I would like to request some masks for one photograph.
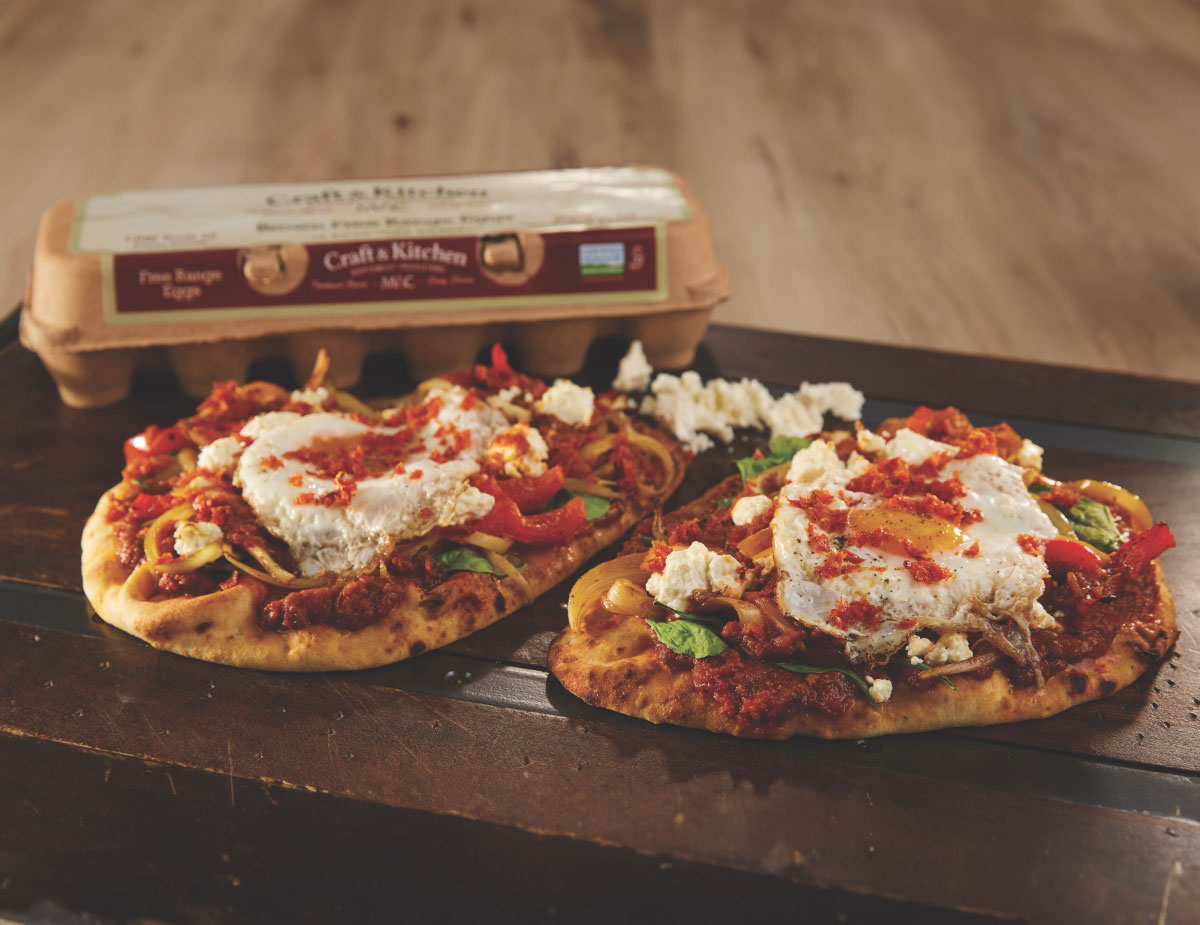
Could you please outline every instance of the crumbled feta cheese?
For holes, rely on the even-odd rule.
[[[177,556],[185,557],[197,552],[213,543],[218,542],[223,538],[223,532],[218,525],[208,522],[183,521],[177,522],[174,534],[174,549]]]
[[[222,437],[203,447],[198,454],[197,463],[197,468],[206,469],[221,474],[231,473],[234,469],[237,461],[243,450],[243,444],[234,437]]]
[[[490,512],[496,502],[494,497],[472,486],[467,486],[455,499],[449,510],[440,520],[440,526],[447,526],[466,523],[481,518]]]
[[[542,475],[546,470],[548,447],[543,437],[537,429],[523,422],[519,423],[497,434],[486,452],[488,462],[495,469],[511,477],[533,477]]]
[[[796,392],[782,396],[764,415],[764,421],[769,427],[773,436],[786,436],[803,437],[821,430],[823,425],[823,416],[821,412],[803,402]]]
[[[908,641],[906,650],[906,654],[911,664],[915,666],[923,663],[923,657],[934,645],[933,641],[919,635],[913,635]]]
[[[539,411],[558,418],[567,424],[585,425],[590,422],[594,408],[594,395],[591,388],[579,386],[567,379],[558,379],[542,396],[539,402]]]
[[[672,551],[667,557],[663,573],[652,573],[645,588],[658,602],[676,610],[686,611],[691,604],[691,596],[698,591],[719,591],[734,597],[740,595],[743,585],[739,577],[740,565],[734,557],[713,552],[698,540],[686,548]]]
[[[738,499],[731,508],[731,518],[733,523],[738,526],[744,526],[759,518],[774,507],[774,499],[765,495],[755,495]]]
[[[315,389],[296,390],[292,392],[290,397],[292,402],[306,403],[314,407],[323,409],[326,403],[331,396],[331,392],[327,388],[322,386]]]
[[[288,425],[298,420],[302,415],[295,412],[266,412],[251,419],[241,428],[240,435],[256,440],[269,431]]]
[[[845,468],[838,456],[836,450],[825,440],[815,440],[809,446],[802,449],[793,456],[787,475],[787,481],[793,484],[822,487],[832,479],[839,479]]]
[[[857,477],[866,473],[871,467],[871,462],[856,451],[852,451],[846,462],[846,468],[852,477]]]
[[[890,699],[893,691],[893,687],[892,683],[889,679],[883,678],[876,679],[866,675],[865,679],[869,685],[869,693],[872,700],[876,703],[883,703]]]
[[[1028,439],[1024,439],[1021,448],[1019,449],[1015,460],[1017,464],[1026,467],[1041,470],[1044,450],[1041,446]]]
[[[646,358],[641,340],[634,340],[625,356],[620,361],[617,374],[613,382],[613,389],[624,392],[642,392],[648,388],[654,371]]]
[[[705,385],[696,371],[688,371],[677,377],[667,374],[658,374],[650,385],[651,395],[642,401],[641,413],[656,416],[670,427],[677,438],[691,449],[698,452],[711,446],[710,434],[727,443],[732,440],[734,427],[770,428],[771,436],[806,436],[822,429],[824,412],[832,410],[840,416],[853,414],[849,419],[857,419],[864,396],[845,383],[803,384],[799,390],[776,400],[761,382],[745,378],[735,382],[715,378]]]
[[[887,442],[884,438],[870,430],[864,428],[858,432],[856,440],[859,451],[864,454],[878,454],[886,451]]]
[[[847,382],[810,383],[804,382],[796,393],[802,401],[822,413],[829,412],[838,418],[847,421],[855,421],[861,418],[865,396]]]
[[[963,661],[974,656],[965,634],[961,633],[944,633],[939,639],[925,654],[924,662],[932,666]]]

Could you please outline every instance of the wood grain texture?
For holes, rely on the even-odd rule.
[[[961,3],[956,0],[868,0],[740,3],[630,0],[410,2],[198,2],[11,0],[0,6],[0,84],[13,89],[0,113],[6,168],[0,178],[6,221],[0,231],[0,307],[20,299],[38,215],[53,199],[132,188],[624,163],[659,163],[685,175],[710,211],[719,252],[736,293],[716,318],[754,326],[1198,380],[1195,346],[1200,340],[1200,121],[1193,117],[1200,88],[1200,9],[1175,0]]]

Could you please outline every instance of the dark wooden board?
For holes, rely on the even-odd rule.
[[[343,841],[337,884],[354,883],[353,858],[371,868],[370,848],[404,830],[498,846],[510,874],[545,859],[558,879],[553,890],[507,889],[501,901],[535,919],[568,909],[578,917],[612,916],[626,908],[599,888],[610,872],[653,908],[658,879],[688,891],[675,909],[721,920],[716,884],[749,891],[778,908],[800,902],[819,916],[856,920],[885,913],[1036,919],[1143,920],[1185,921],[1200,915],[1195,859],[1200,853],[1200,653],[1194,619],[1200,609],[1200,464],[1198,386],[714,327],[697,362],[706,374],[751,375],[787,387],[803,379],[851,379],[877,403],[953,401],[968,410],[1041,421],[1061,443],[1048,442],[1047,470],[1064,477],[1094,476],[1129,485],[1171,524],[1180,545],[1164,560],[1185,630],[1174,659],[1120,695],[1043,722],[867,743],[752,743],[657,727],[585,707],[545,676],[545,649],[564,621],[565,586],[484,632],[408,664],[374,672],[302,677],[235,671],[162,654],[88,619],[78,592],[78,535],[97,498],[118,477],[121,441],[150,423],[168,424],[192,408],[166,375],[146,374],[131,398],[106,410],[74,411],[61,406],[37,360],[18,346],[0,350],[0,389],[15,399],[0,412],[0,769],[50,768],[0,806],[0,884],[33,838],[44,860],[62,861],[79,847],[55,848],[52,837],[74,816],[100,827],[104,792],[140,806],[153,834],[132,848],[144,854],[178,827],[176,802],[214,817],[195,845],[215,845],[236,819],[249,827],[242,859],[260,880],[258,893],[217,884],[224,869],[207,854],[190,893],[169,869],[150,907],[199,918],[288,917],[297,906],[266,903],[263,890],[304,887],[296,867],[264,857],[279,849],[273,825],[297,826],[309,811],[329,828],[340,813],[371,831],[361,847]],[[15,889],[0,887],[0,909],[27,913],[29,897],[120,917],[125,906],[88,877],[68,878],[53,889],[25,864]],[[699,459],[677,500],[686,500],[727,470],[729,453]],[[365,393],[394,394],[410,385],[392,366],[368,363]],[[620,345],[601,344],[584,375],[599,385],[610,379]],[[81,788],[69,811],[51,803],[54,783]],[[420,875],[405,881],[418,909],[435,898]],[[1092,427],[1090,450],[1073,446],[1072,424]],[[472,887],[446,908],[464,910],[487,893]],[[570,858],[587,865],[595,877],[563,875]],[[309,914],[345,908],[337,891]],[[369,913],[393,883],[360,897]],[[120,782],[107,790],[94,779],[101,766]],[[1133,430],[1167,442],[1137,442]]]

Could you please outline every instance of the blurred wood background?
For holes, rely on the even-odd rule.
[[[1175,0],[859,0],[791,2],[543,2],[332,0],[9,0],[0,6],[0,202],[0,314],[21,298],[38,215],[54,199],[132,188],[626,163],[660,163],[686,176],[711,214],[719,255],[730,271],[735,294],[716,319],[753,326],[1200,380],[1200,4]]]

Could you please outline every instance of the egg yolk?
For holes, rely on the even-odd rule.
[[[848,533],[858,541],[858,545],[870,546],[901,556],[926,556],[932,553],[950,551],[966,543],[969,537],[958,527],[943,519],[926,514],[882,507],[867,508],[851,508],[848,519]]]

